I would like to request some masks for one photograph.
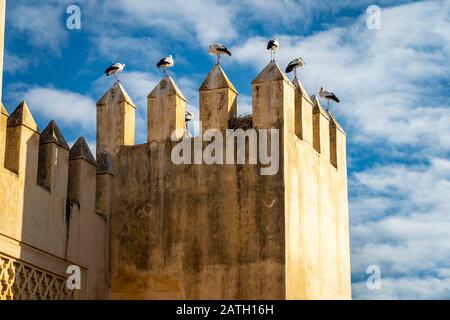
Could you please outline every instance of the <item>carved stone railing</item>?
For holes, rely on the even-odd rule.
[[[0,300],[70,300],[74,299],[74,291],[69,290],[66,285],[66,279],[22,261],[0,254]]]

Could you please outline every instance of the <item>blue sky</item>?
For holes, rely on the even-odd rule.
[[[9,112],[25,98],[42,130],[50,120],[55,119],[70,144],[83,134],[95,149],[95,103],[110,86],[112,80],[103,77],[103,70],[111,63],[122,62],[128,65],[121,77],[124,86],[137,105],[137,143],[146,142],[146,96],[157,83],[161,76],[154,66],[159,58],[172,53],[176,64],[171,74],[188,100],[188,104],[198,117],[197,89],[214,63],[214,58],[207,54],[207,45],[214,41],[225,43],[233,53],[232,57],[223,59],[223,67],[239,92],[239,106],[243,113],[251,109],[251,81],[269,60],[265,45],[268,39],[278,35],[281,46],[276,58],[281,67],[297,56],[303,57],[307,64],[301,71],[301,80],[310,95],[316,94],[320,85],[333,90],[343,101],[333,110],[348,134],[348,150],[353,294],[354,298],[425,299],[450,298],[450,118],[449,110],[450,58],[450,1],[371,1],[357,0],[327,1],[321,0],[289,1],[193,1],[169,0],[164,2],[143,0],[90,1],[42,0],[14,0],[7,4],[6,50],[3,101]],[[382,276],[382,290],[368,290],[365,284],[367,266],[380,265]],[[67,30],[66,25],[66,9],[72,3],[81,7],[81,30]],[[381,6],[381,30],[369,30],[366,26],[366,8],[373,4]]]

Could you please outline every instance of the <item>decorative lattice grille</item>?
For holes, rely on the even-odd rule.
[[[74,292],[67,288],[65,279],[26,263],[0,254],[0,300],[70,300],[74,298]]]

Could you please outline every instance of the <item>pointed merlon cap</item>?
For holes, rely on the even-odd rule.
[[[22,125],[34,131],[38,132],[38,128],[36,123],[25,101],[22,101],[17,107],[14,111],[9,117],[7,122],[7,126],[10,127],[18,126]]]
[[[202,84],[199,89],[199,91],[203,91],[217,89],[226,88],[231,90],[237,94],[238,94],[237,90],[236,89],[227,76],[219,64],[216,64],[211,70]]]
[[[86,161],[96,166],[96,161],[91,152],[88,145],[83,137],[80,137],[75,143],[70,150],[69,156],[69,160],[76,160],[81,159]]]
[[[337,121],[333,114],[331,112],[327,112],[328,115],[330,119],[330,126],[334,126],[335,127],[344,134],[346,134],[346,133]]]
[[[4,105],[2,105],[4,104],[0,102],[1,106],[1,114],[6,116],[8,117],[9,115]]]
[[[40,144],[54,143],[62,148],[67,149],[65,150],[70,150],[70,149],[60,130],[56,124],[56,122],[52,120],[48,125],[43,131],[41,134],[40,139]]]
[[[150,93],[148,96],[149,100],[151,98],[155,98],[159,96],[167,96],[176,95],[178,96],[185,101],[186,101],[186,99],[174,81],[170,76],[165,76],[158,84]]]
[[[252,82],[252,83],[256,83],[270,81],[274,81],[283,80],[291,84],[292,85],[289,79],[288,78],[279,67],[277,63],[275,62],[270,62],[257,76]]]
[[[104,174],[106,173],[111,174],[113,173],[112,166],[112,160],[110,155],[106,153],[100,153],[99,155],[98,153],[98,158],[96,162],[97,164],[97,169],[96,173],[99,174]]]
[[[104,95],[97,103],[98,104],[95,105],[100,106],[113,103],[112,104],[124,102],[133,107],[136,108],[136,106],[123,87],[119,82],[115,82],[114,84]]]
[[[327,113],[323,108],[317,96],[313,95],[312,97],[311,95],[311,100],[313,104],[313,113],[320,113],[326,117],[328,120],[329,118],[329,117]]]
[[[312,102],[310,97],[306,90],[303,86],[301,82],[297,79],[299,78],[294,78],[293,83],[293,84],[295,88],[295,92],[296,96],[301,96],[305,97],[308,101]]]

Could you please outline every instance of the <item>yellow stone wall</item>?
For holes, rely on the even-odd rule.
[[[3,161],[0,169],[0,252],[11,259],[58,276],[61,280],[67,278],[66,269],[69,265],[77,265],[83,270],[82,289],[73,297],[94,298],[106,298],[108,294],[106,278],[108,248],[106,243],[108,236],[106,218],[96,213],[96,165],[75,148],[69,149],[56,125],[52,123],[40,133],[27,105],[23,101],[10,116],[2,112],[0,138]],[[22,298],[20,294],[11,298]]]
[[[161,80],[174,90],[157,90],[149,95],[149,109],[155,114],[173,113],[159,119],[165,123],[148,122],[150,143],[134,145],[134,127],[135,106],[121,84],[115,84],[97,103],[98,140],[97,161],[93,158],[85,141],[80,138],[70,150],[55,123],[40,132],[26,103],[21,103],[12,114],[2,113],[0,138],[5,166],[0,167],[0,182],[3,192],[0,201],[0,254],[8,253],[12,258],[65,277],[63,265],[77,264],[83,268],[85,285],[80,297],[92,298],[137,299],[351,299],[345,136],[344,132],[332,115],[324,111],[316,97],[309,96],[298,81],[290,82],[275,63],[271,63],[253,80],[253,126],[257,129],[280,129],[280,168],[276,175],[261,175],[261,164],[174,165],[171,160],[172,148],[179,142],[170,140],[170,129],[183,128],[184,123],[179,111],[185,108],[184,97],[171,78]],[[208,99],[200,99],[200,109],[207,114],[217,112],[221,115],[212,117],[219,126],[224,125],[237,103],[236,92],[223,71],[215,69],[199,90],[202,97],[206,87]],[[24,248],[37,248],[33,254],[25,254]],[[196,137],[191,139],[194,145],[202,142]],[[224,82],[229,88],[213,86]],[[208,124],[203,130],[213,128],[214,124]]]
[[[289,138],[284,141],[287,146],[285,161],[285,170],[290,173],[285,176],[286,188],[286,255],[287,297],[291,299],[351,299],[350,260],[347,191],[346,150],[346,138],[345,134],[331,114],[326,113],[318,103],[315,107],[320,108],[320,121],[316,136],[312,134],[315,128],[306,124],[310,121],[303,124],[303,129],[308,131],[307,136],[312,136],[316,140],[320,134],[320,154],[311,143],[294,135],[291,129],[288,134]],[[295,110],[301,107],[303,112],[311,112],[312,106],[311,99],[306,96],[299,107],[296,101]],[[331,149],[337,159],[337,168],[332,164],[330,160]],[[291,117],[293,112],[291,108],[287,117]],[[297,98],[300,93],[296,91]]]
[[[174,165],[171,160],[171,151],[178,142],[172,142],[166,126],[173,128],[181,93],[174,81],[170,78],[171,90],[158,90],[163,85],[167,89],[167,79],[163,79],[149,96],[150,117],[162,113],[158,123],[149,119],[149,137],[156,137],[146,144],[120,147],[112,156],[113,177],[110,192],[112,221],[111,256],[111,299],[351,299],[345,134],[332,116],[323,110],[316,98],[309,96],[298,81],[290,82],[275,63],[271,63],[253,80],[253,124],[255,128],[280,128],[280,168],[276,175],[260,175],[261,165],[200,165],[190,164]],[[202,130],[215,128],[222,130],[236,102],[236,91],[222,70],[215,66],[199,90],[201,115],[208,114],[209,121]],[[192,144],[201,143],[200,137],[193,137]],[[111,104],[108,109],[120,108]],[[135,128],[126,126],[125,131]]]

